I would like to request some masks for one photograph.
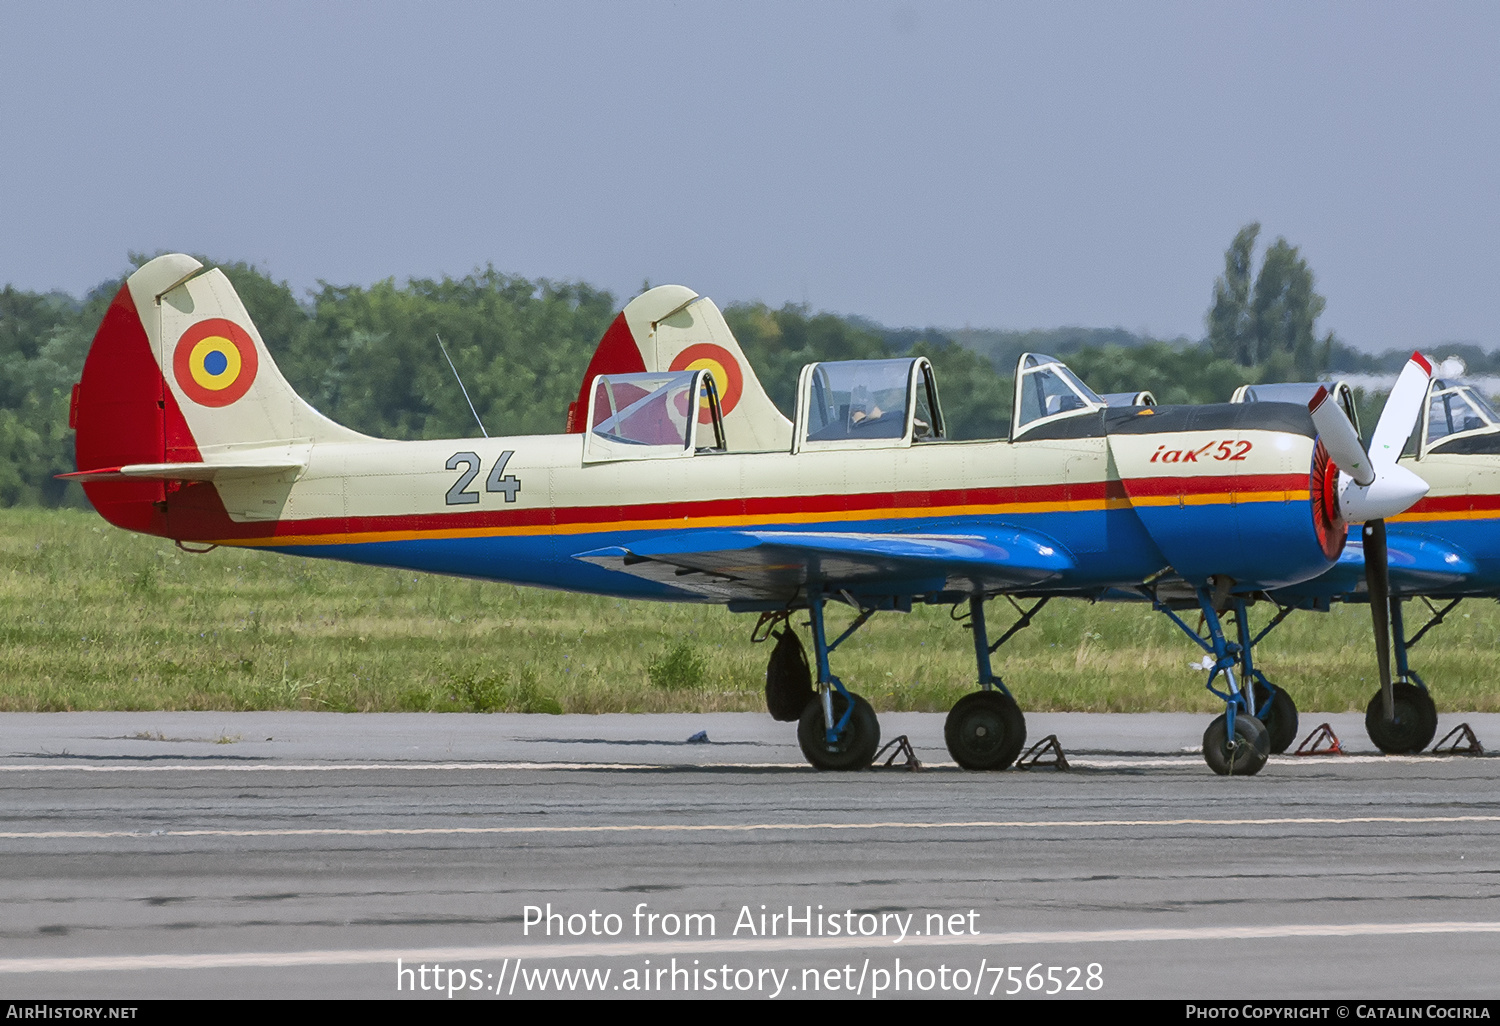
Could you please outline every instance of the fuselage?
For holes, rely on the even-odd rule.
[[[1253,429],[1199,432],[1163,442],[1150,435],[1127,436],[1146,471],[1126,482],[1115,468],[1120,439],[1107,436],[1102,423],[1087,437],[981,442],[927,442],[906,447],[800,452],[698,453],[686,458],[584,462],[584,435],[554,435],[426,441],[332,442],[309,446],[302,474],[191,483],[165,498],[164,532],[184,541],[251,546],[290,553],[627,597],[696,600],[693,593],[607,570],[573,558],[576,553],[686,530],[713,528],[962,535],[995,527],[1018,527],[1052,539],[1073,558],[1075,567],[1047,587],[1067,592],[1133,585],[1178,561],[1227,567],[1256,562],[1281,578],[1314,575],[1326,565],[1310,543],[1309,438]],[[1237,534],[1242,521],[1265,538],[1294,537],[1303,557],[1279,563]],[[1274,454],[1242,471],[1229,457],[1259,448]],[[1206,467],[1181,464],[1182,455],[1207,448]],[[1217,466],[1212,454],[1220,441],[1232,439]],[[493,482],[493,468],[504,458],[503,473]]]

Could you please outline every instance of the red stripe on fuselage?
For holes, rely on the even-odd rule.
[[[1428,496],[1420,500],[1405,513],[1410,514],[1439,513],[1448,512],[1461,512],[1473,510],[1500,510],[1500,495],[1490,494],[1476,495],[1468,494],[1445,496]]]
[[[1170,495],[1207,495],[1236,492],[1307,491],[1309,487],[1309,474],[1236,474],[1217,476],[1204,475],[1198,476],[1142,478],[1128,479],[1123,485],[1130,495],[1142,497]]]

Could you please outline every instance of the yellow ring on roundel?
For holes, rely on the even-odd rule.
[[[711,343],[697,343],[687,347],[677,354],[668,367],[672,372],[706,370],[714,377],[719,397],[721,411],[726,417],[735,409],[743,389],[743,378],[738,364],[733,355],[721,346]],[[700,407],[700,420],[706,423],[711,415],[705,407]]]
[[[198,342],[192,349],[189,359],[189,369],[194,381],[202,388],[212,391],[220,391],[229,387],[237,381],[242,369],[242,360],[239,350],[229,339],[216,335],[211,335]],[[210,373],[207,364],[212,353],[222,354],[225,368],[217,374]]]

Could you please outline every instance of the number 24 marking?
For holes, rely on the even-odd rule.
[[[481,469],[481,459],[475,452],[460,452],[449,457],[445,465],[448,470],[456,470],[462,465],[465,469],[458,479],[446,492],[445,500],[447,505],[477,504],[481,498],[478,492],[466,490],[478,475]],[[516,502],[521,486],[519,479],[513,475],[505,475],[505,469],[514,452],[508,449],[500,454],[486,479],[485,490],[492,493],[503,493],[506,503]]]

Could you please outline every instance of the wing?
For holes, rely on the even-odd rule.
[[[658,582],[711,600],[789,600],[810,583],[857,593],[914,595],[945,591],[1003,590],[1033,586],[1057,579],[1076,566],[1070,554],[1050,538],[1020,529],[994,528],[954,535],[694,530],[574,554],[576,558],[611,570]]]
[[[1465,582],[1477,573],[1477,566],[1467,552],[1448,542],[1421,535],[1392,529],[1388,535],[1388,561],[1392,592],[1410,595],[1463,589]],[[1352,532],[1337,563],[1325,573],[1310,581],[1275,592],[1276,596],[1363,596],[1366,591],[1364,552],[1356,527]]]

